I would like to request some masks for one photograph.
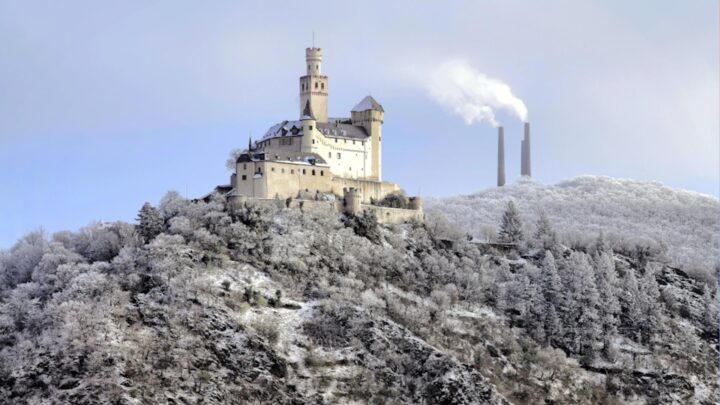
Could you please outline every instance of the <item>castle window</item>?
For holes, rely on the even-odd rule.
[[[312,144],[315,144],[315,139],[313,139],[312,142]]]
[[[314,177],[315,175],[316,174],[314,168],[311,173]]]
[[[324,83],[321,83],[321,89],[324,89]]]
[[[294,169],[291,169],[291,174],[294,174]]]
[[[318,83],[316,81],[315,83],[315,89],[319,88],[318,87]]]
[[[244,173],[241,177],[241,178],[243,181],[247,180],[247,175],[244,175]]]
[[[344,143],[347,143],[347,139],[346,140],[345,138]]]
[[[311,124],[309,127],[309,130],[313,131],[311,130],[313,130],[313,126]]]
[[[322,169],[320,172],[320,176],[324,176],[324,172]]]
[[[351,141],[353,142],[353,145],[355,145],[355,140]]]
[[[339,152],[337,152],[337,158],[340,159],[341,157],[341,153]]]
[[[312,69],[311,68],[311,65],[308,65],[308,70]]]
[[[306,173],[306,169],[302,169],[302,174],[305,175]]]
[[[243,164],[243,170],[247,170],[247,164]]]
[[[271,167],[271,171],[274,172],[275,170],[275,168],[273,167]]]
[[[281,173],[285,173],[285,169],[283,168],[281,168]]]
[[[335,143],[339,142],[338,141],[337,137],[336,139],[335,137]]]
[[[275,159],[277,160],[278,159],[278,155],[275,155]]]
[[[328,154],[329,156],[327,157],[332,158],[332,152],[329,152]]]

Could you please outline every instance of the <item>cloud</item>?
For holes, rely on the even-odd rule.
[[[526,122],[528,111],[526,105],[522,100],[514,95],[509,85],[499,79],[490,77],[478,71],[465,61],[460,59],[447,61],[429,71],[429,80],[424,80],[429,97],[449,111],[462,117],[467,124],[487,122],[495,127],[499,126],[496,116],[496,111],[503,110]]]

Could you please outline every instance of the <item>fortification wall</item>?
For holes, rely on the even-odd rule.
[[[405,209],[375,206],[368,204],[362,204],[361,206],[363,210],[374,211],[379,223],[386,224],[395,224],[407,222],[415,220],[420,221],[424,221],[424,214],[422,210]]]
[[[400,188],[397,184],[386,182],[382,182],[367,180],[354,179],[339,177],[333,177],[332,182],[333,194],[343,197],[345,188],[355,188],[360,190],[361,197],[361,201],[365,203],[369,203],[371,198],[377,200],[381,200],[387,195],[394,192],[399,192]]]

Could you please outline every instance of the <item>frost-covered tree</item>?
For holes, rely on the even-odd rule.
[[[136,226],[139,233],[146,243],[150,241],[163,231],[164,223],[157,209],[147,202],[146,202],[140,210],[136,219],[138,223]]]
[[[599,314],[603,332],[603,348],[606,352],[610,346],[610,340],[617,332],[618,317],[621,310],[620,303],[618,297],[618,286],[619,282],[615,268],[614,260],[611,251],[600,251],[603,252],[596,256],[594,263],[597,287],[600,298]]]
[[[567,278],[565,284],[565,302],[564,325],[566,329],[566,344],[571,351],[587,358],[592,355],[602,333],[598,310],[600,297],[598,293],[595,281],[594,271],[588,260],[587,255],[581,252],[573,252],[565,264],[565,270],[562,274]]]
[[[656,274],[659,270],[659,265],[653,264],[648,264],[645,269],[645,273],[639,281],[639,298],[638,303],[641,313],[640,321],[638,325],[642,343],[649,343],[654,334],[662,328],[662,324],[661,309],[659,300],[660,296],[659,287],[656,278]]]
[[[10,249],[9,253],[5,257],[0,256],[3,261],[2,269],[3,271],[0,275],[2,286],[13,286],[17,284],[24,283],[30,280],[32,272],[41,260],[44,253],[47,249],[48,243],[45,237],[44,231],[40,230],[29,233],[24,236]]]
[[[631,269],[627,269],[621,281],[621,289],[620,300],[622,311],[621,323],[626,335],[639,342],[640,336],[639,326],[642,321],[642,310],[640,306],[640,291],[637,279],[635,275],[635,271]]]
[[[519,212],[513,201],[509,201],[505,211],[503,214],[498,235],[500,243],[520,243],[523,239],[522,225]]]
[[[543,304],[543,322],[548,344],[549,343],[558,345],[564,333],[563,326],[559,315],[563,307],[563,291],[562,282],[559,276],[554,256],[551,251],[546,251],[542,264],[540,278],[540,282],[544,299]]]
[[[718,303],[716,298],[713,298],[712,290],[708,286],[704,286],[702,298],[702,308],[701,319],[704,331],[707,336],[718,336],[718,326],[719,322],[718,313]]]
[[[557,234],[553,228],[549,219],[545,213],[541,212],[536,224],[536,229],[533,235],[533,242],[535,246],[545,250],[553,248],[557,243]]]

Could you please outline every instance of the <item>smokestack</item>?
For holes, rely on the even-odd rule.
[[[531,151],[530,130],[530,126],[528,122],[525,122],[524,127],[524,138],[521,143],[521,175],[531,177]]]
[[[497,186],[501,187],[505,185],[505,169],[504,136],[504,130],[501,125],[498,129],[498,155],[497,178]]]

